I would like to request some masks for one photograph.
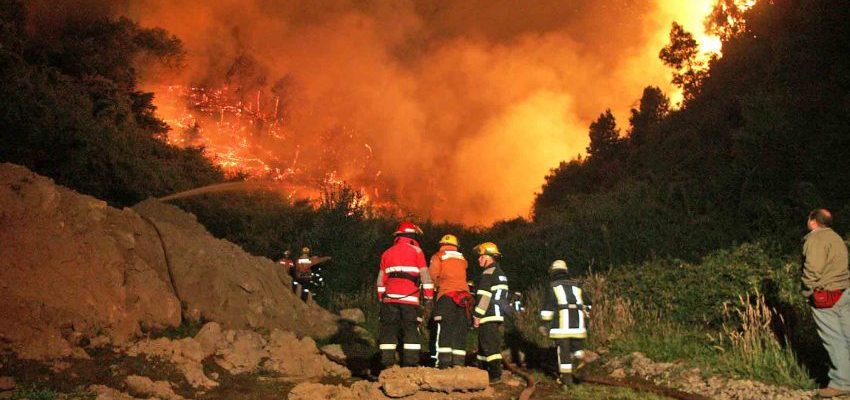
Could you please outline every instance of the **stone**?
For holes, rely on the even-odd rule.
[[[88,387],[88,391],[96,395],[95,400],[137,400],[136,398],[120,391],[103,385],[93,385]]]
[[[143,395],[156,397],[163,400],[185,400],[182,396],[177,395],[172,388],[172,384],[166,381],[154,381],[147,377],[135,375],[130,375],[125,379],[125,383],[130,390]]]
[[[622,379],[626,377],[625,369],[621,368],[617,368],[612,371],[609,375],[609,376],[613,378]]]
[[[313,339],[308,337],[300,339],[293,333],[277,330],[270,333],[270,338],[266,349],[269,359],[263,363],[263,367],[280,373],[287,376],[308,378],[312,377],[337,376],[346,378],[351,376],[351,372],[344,367],[331,361],[319,351]]]
[[[0,377],[0,391],[10,391],[15,389],[16,387],[16,382],[14,378],[9,376],[2,376],[4,377]]]
[[[262,359],[269,357],[269,353],[265,350],[266,341],[260,334],[252,331],[242,330],[235,331],[233,335],[227,335],[228,339],[228,346],[218,350],[215,362],[220,366],[232,374],[237,374],[249,372],[258,367]]]
[[[393,398],[410,396],[420,390],[445,393],[479,391],[489,387],[487,372],[478,368],[468,367],[455,367],[443,370],[423,367],[406,368],[398,367],[392,367],[381,372],[378,380],[384,393]]]
[[[346,355],[342,348],[342,346],[338,344],[329,344],[331,345],[326,345],[321,348],[321,352],[330,358],[335,361],[346,361]]]

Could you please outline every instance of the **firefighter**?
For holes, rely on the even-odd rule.
[[[466,349],[466,338],[470,321],[469,315],[471,306],[474,301],[469,291],[466,279],[467,262],[462,253],[457,250],[459,245],[457,237],[451,234],[445,234],[439,242],[440,248],[430,259],[429,271],[435,285],[435,289],[438,293],[433,318],[436,325],[435,344],[438,368],[449,368],[453,366],[461,366],[465,365]]]
[[[381,351],[381,363],[385,368],[396,364],[396,355],[399,341],[402,340],[402,353],[401,362],[403,366],[414,366],[418,365],[422,339],[418,327],[421,320],[420,289],[426,300],[432,300],[434,287],[425,262],[424,254],[417,239],[422,233],[421,229],[411,222],[402,221],[394,233],[394,244],[382,254],[377,281],[378,298],[381,302],[380,309],[380,330],[379,347]]]
[[[477,358],[481,363],[482,368],[487,370],[490,383],[494,384],[501,381],[502,367],[502,359],[501,350],[503,342],[502,326],[504,321],[505,308],[510,307],[507,303],[507,295],[509,290],[507,278],[499,265],[501,254],[496,244],[487,241],[473,248],[478,258],[479,265],[483,270],[477,285],[476,298],[476,305],[474,311],[473,326],[479,329],[479,351]]]
[[[302,301],[307,302],[311,298],[312,278],[312,267],[314,264],[310,256],[310,247],[303,247],[300,255],[295,262],[292,275],[293,279],[293,290]]]
[[[581,366],[581,362],[584,356],[583,345],[587,336],[586,321],[590,315],[591,303],[577,281],[569,279],[567,275],[568,270],[566,262],[562,260],[555,260],[549,268],[550,280],[545,301],[540,313],[542,320],[549,322],[548,336],[555,342],[557,350],[559,380],[562,385],[569,385],[574,382],[573,373]]]
[[[282,258],[278,262],[284,269],[287,274],[292,274],[292,268],[295,266],[291,258],[291,250],[285,250]],[[293,289],[294,287],[294,280],[293,282]]]

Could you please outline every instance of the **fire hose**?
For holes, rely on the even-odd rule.
[[[633,380],[627,380],[601,376],[581,374],[576,377],[580,382],[615,387],[620,387],[637,391],[650,393],[679,400],[711,400],[708,397],[654,384],[649,382]],[[515,364],[503,359],[503,365],[514,374],[519,376],[526,380],[527,384],[518,397],[519,400],[529,400],[535,391],[537,383],[532,374],[524,370]]]

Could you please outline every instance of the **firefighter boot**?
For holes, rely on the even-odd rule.
[[[501,359],[497,360],[491,361],[487,363],[487,369],[489,381],[490,384],[495,384],[501,382],[502,368]]]
[[[558,378],[558,382],[561,387],[565,389],[571,386],[575,383],[574,377],[572,373],[561,373]]]

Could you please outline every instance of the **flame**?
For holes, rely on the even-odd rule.
[[[180,146],[204,146],[207,155],[231,174],[241,173],[295,187],[298,193],[319,198],[321,186],[346,184],[363,192],[365,201],[416,213],[421,217],[473,224],[526,215],[548,169],[585,151],[588,125],[606,108],[612,108],[622,128],[643,87],[652,84],[666,90],[674,100],[682,95],[669,84],[670,72],[658,59],[658,51],[667,44],[671,23],[676,20],[696,36],[705,58],[721,52],[720,39],[704,33],[703,21],[712,11],[714,0],[596,1],[568,7],[564,2],[542,2],[539,8],[513,9],[510,1],[491,5],[489,1],[450,3],[424,1],[362,7],[348,1],[297,6],[283,1],[227,0],[209,3],[155,0],[131,4],[128,14],[146,25],[161,26],[183,38],[189,52],[188,68],[180,75],[149,75],[146,89],[156,92],[155,105],[172,128],[167,141]]]

